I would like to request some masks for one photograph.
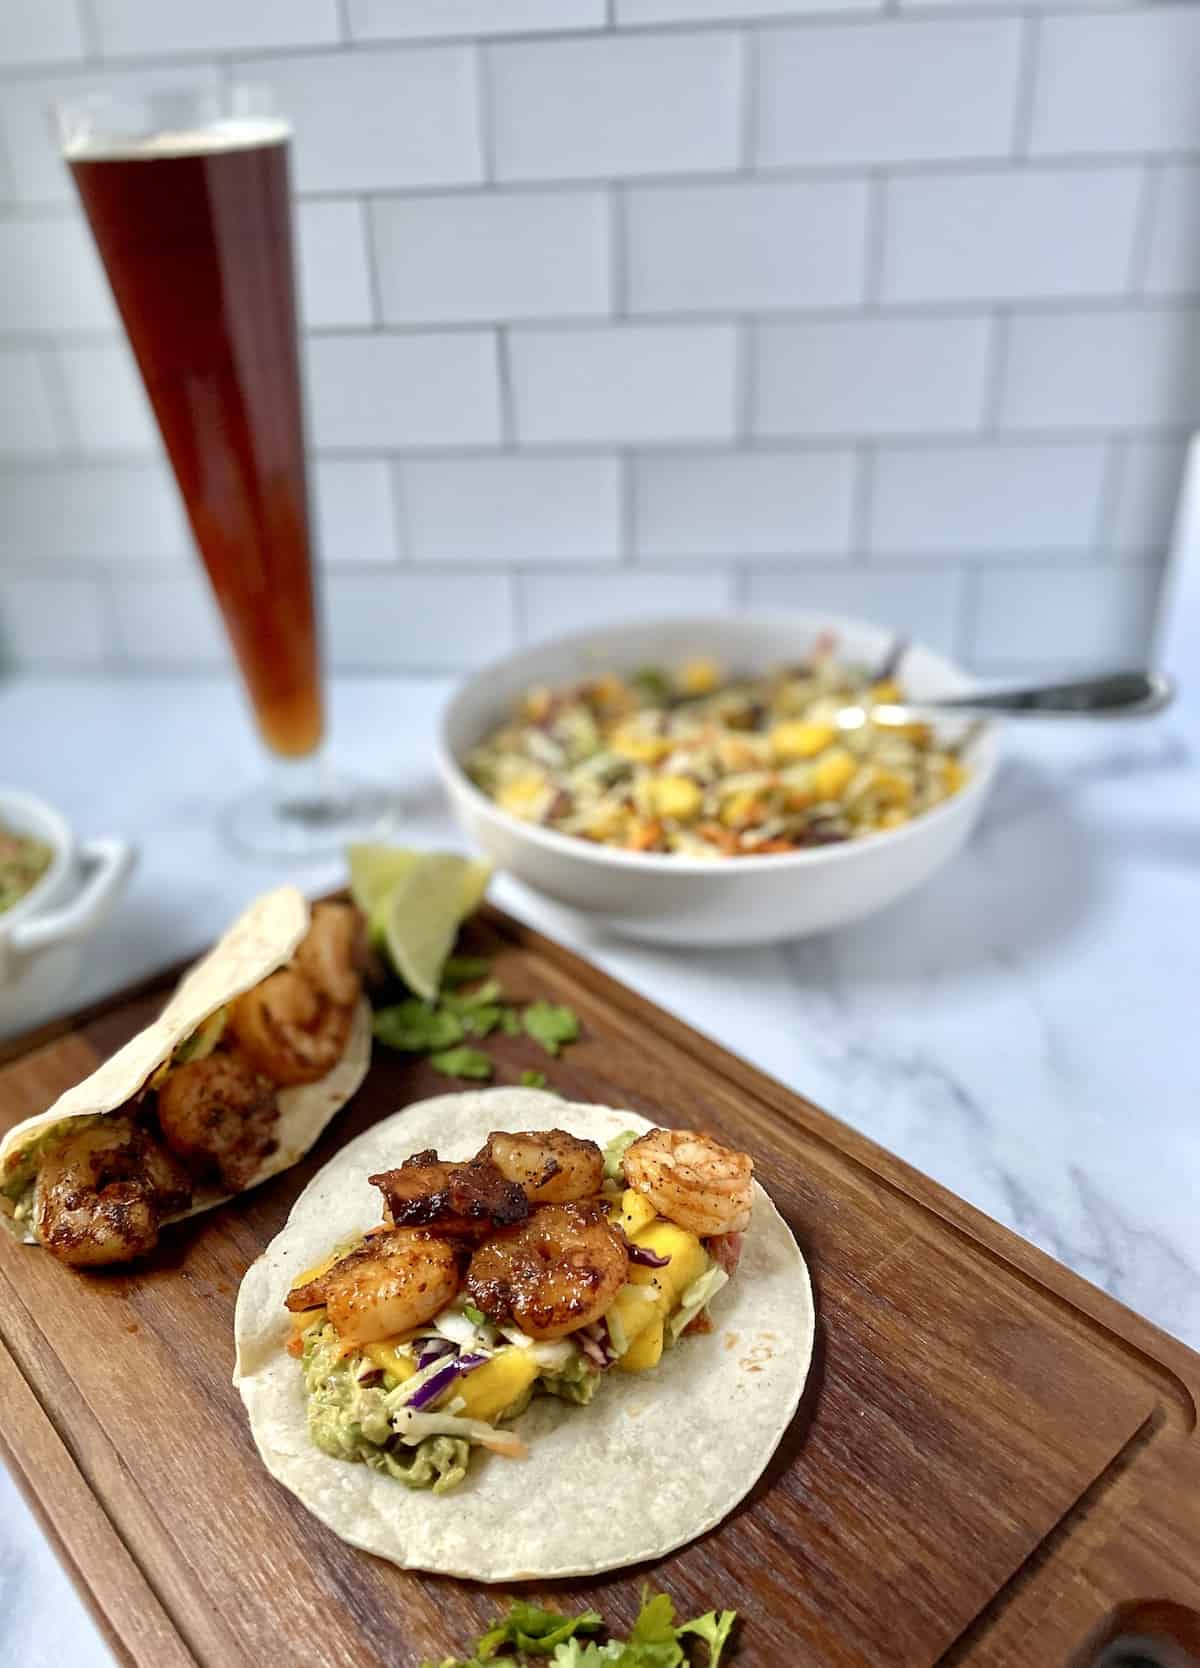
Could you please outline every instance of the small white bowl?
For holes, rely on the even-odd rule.
[[[23,898],[0,915],[0,1038],[8,1038],[36,1025],[53,1011],[77,979],[84,954],[84,940],[108,918],[132,870],[135,854],[129,843],[111,838],[79,842],[63,817],[53,807],[23,791],[0,788],[0,827],[38,838],[51,846],[54,854],[47,870]]]
[[[774,941],[833,929],[879,909],[920,885],[956,853],[977,821],[995,770],[996,748],[990,731],[981,732],[969,751],[970,780],[957,795],[899,829],[840,844],[792,853],[720,859],[626,852],[542,828],[504,812],[471,782],[462,765],[466,757],[530,686],[556,686],[608,671],[626,674],[646,665],[677,665],[693,657],[712,657],[732,672],[760,672],[803,659],[821,633],[836,633],[839,655],[869,664],[882,662],[896,635],[862,621],[798,613],[769,615],[748,613],[601,627],[534,646],[494,663],[468,680],[454,695],[443,714],[437,752],[439,769],[461,824],[495,862],[537,890],[602,921],[614,931],[642,941],[691,945],[727,945]],[[900,674],[914,699],[971,689],[968,675],[933,651],[914,644],[905,651]]]

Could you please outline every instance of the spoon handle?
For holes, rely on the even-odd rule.
[[[1082,680],[1017,689],[986,691],[910,703],[919,710],[1036,717],[1041,716],[1121,717],[1146,716],[1163,710],[1174,699],[1175,687],[1166,675],[1132,671],[1090,677]]]

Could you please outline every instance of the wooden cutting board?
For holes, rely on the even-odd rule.
[[[575,1006],[584,1038],[554,1062],[527,1039],[489,1039],[501,1084],[535,1065],[569,1098],[629,1106],[661,1122],[705,1127],[754,1154],[758,1175],[794,1229],[814,1275],[818,1344],[802,1406],[761,1482],[719,1529],[661,1562],[593,1580],[530,1585],[526,1591],[568,1609],[591,1601],[614,1623],[631,1621],[643,1582],[668,1590],[683,1612],[735,1606],[744,1616],[738,1662],[760,1668],[853,1668],[1060,1665],[1119,1601],[1156,1596],[1200,1607],[1200,1444],[1195,1431],[1200,1358],[872,1144],[550,941],[489,909],[467,931],[466,948],[496,953],[496,971],[514,998],[549,997]],[[305,1163],[230,1205],[170,1231],[159,1255],[135,1272],[84,1277],[0,1235],[0,1447],[121,1661],[142,1668],[309,1668],[402,1668],[458,1651],[494,1615],[500,1591],[401,1571],[341,1544],[265,1474],[230,1383],[232,1315],[239,1278],[282,1225],[299,1190],[340,1145],[386,1113],[451,1086],[428,1066],[379,1051],[366,1084]],[[161,979],[6,1052],[0,1070],[0,1128],[42,1108],[151,1017],[171,980]],[[632,1476],[613,1478],[613,1490],[643,1486]]]

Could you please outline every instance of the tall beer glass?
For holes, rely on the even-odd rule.
[[[90,97],[57,110],[61,142],[165,443],[192,530],[229,634],[262,739],[276,761],[273,779],[230,811],[228,828],[237,843],[259,855],[304,857],[320,854],[381,821],[381,801],[333,776],[321,755],[325,726],[307,487],[290,204],[290,127],[272,109],[266,89],[236,87]]]

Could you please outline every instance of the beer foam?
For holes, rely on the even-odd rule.
[[[231,151],[284,142],[292,136],[291,123],[280,117],[224,118],[194,129],[166,129],[140,136],[99,133],[82,135],[69,141],[63,153],[68,161],[108,161],[182,157]]]

